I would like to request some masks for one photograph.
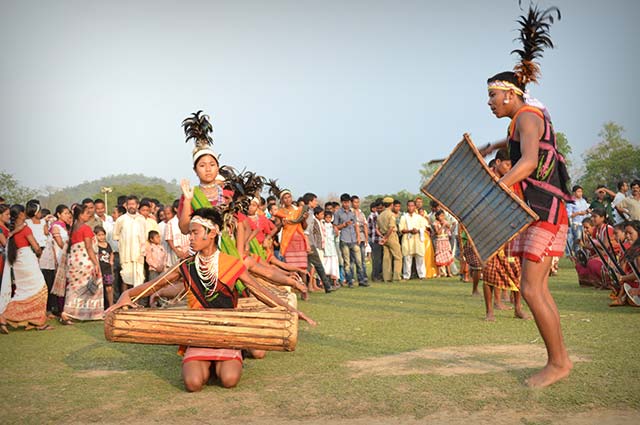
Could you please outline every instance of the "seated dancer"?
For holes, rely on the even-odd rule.
[[[564,344],[558,310],[548,287],[548,280],[552,257],[563,255],[568,229],[568,219],[564,203],[572,200],[570,190],[566,187],[569,179],[563,157],[558,151],[553,128],[548,112],[542,104],[530,98],[526,90],[526,84],[536,82],[539,74],[539,65],[533,61],[540,57],[545,47],[553,47],[548,31],[556,13],[559,19],[559,10],[554,7],[544,10],[530,5],[528,13],[519,19],[520,29],[519,38],[523,43],[523,48],[514,51],[522,59],[512,72],[502,72],[488,79],[489,106],[497,118],[507,117],[511,119],[506,140],[483,149],[484,155],[496,149],[508,148],[513,167],[501,180],[508,188],[517,185],[517,193],[535,212],[539,218],[515,239],[512,246],[514,256],[522,256],[521,292],[531,310],[547,349],[548,359],[546,366],[527,380],[527,384],[532,387],[546,387],[568,376],[573,366]]]
[[[149,292],[155,292],[179,279],[183,279],[188,295],[188,306],[192,309],[219,308],[236,308],[239,294],[247,289],[260,300],[270,306],[281,306],[296,314],[302,319],[315,326],[315,322],[296,310],[264,288],[250,276],[242,261],[218,250],[218,241],[223,223],[223,217],[215,208],[201,208],[193,212],[190,224],[190,248],[196,254],[190,257],[177,268],[173,268],[151,281],[123,292],[117,303],[108,309],[107,313],[127,305],[133,305],[131,298]],[[212,372],[217,376],[222,386],[228,388],[236,386],[242,374],[242,355],[240,350],[190,347],[181,347],[180,351],[183,355],[182,373],[186,390],[190,392],[200,391],[209,380]]]
[[[221,179],[219,173],[221,169],[218,160],[218,156],[211,147],[213,140],[210,134],[213,128],[207,116],[198,111],[183,121],[182,125],[188,142],[192,139],[196,142],[192,155],[194,169],[200,184],[192,189],[188,180],[182,179],[181,184],[183,193],[180,199],[178,208],[179,228],[183,234],[187,234],[191,212],[198,208],[220,206],[234,202],[235,213],[225,215],[225,224],[220,236],[221,242],[220,249],[225,253],[241,259],[250,271],[268,279],[274,284],[292,287],[305,294],[306,288],[299,280],[276,268],[257,262],[254,257],[245,254],[245,245],[251,229],[245,215],[239,210],[261,189],[265,179],[249,172],[239,175],[230,167],[222,167],[226,175]],[[227,185],[229,188],[226,192],[221,184]]]
[[[599,250],[604,259],[609,264],[604,264],[602,261],[594,262],[600,265],[600,270],[593,265],[590,271],[594,275],[596,286],[602,289],[613,289],[613,283],[608,271],[615,267],[618,262],[618,257],[621,250],[620,245],[615,239],[613,226],[608,224],[605,209],[601,208],[594,208],[591,213],[594,226],[592,237],[590,241],[594,249]]]
[[[614,294],[613,301],[609,306],[620,306],[628,304],[636,307],[640,307],[640,305],[636,304],[630,297],[637,297],[640,293],[640,277],[637,272],[640,272],[640,221],[636,220],[624,223],[625,234],[627,241],[631,245],[627,248],[622,247],[625,251],[621,258],[620,264],[624,274],[618,274],[618,280],[622,287]]]
[[[601,273],[603,264],[593,247],[593,241],[594,229],[592,217],[586,217],[582,223],[581,239],[577,242],[575,268],[578,275],[578,281],[580,286],[585,286],[600,287],[602,279]]]

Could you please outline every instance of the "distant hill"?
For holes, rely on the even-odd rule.
[[[84,182],[76,186],[63,188],[42,196],[38,197],[43,206],[52,210],[59,204],[71,205],[75,202],[79,202],[86,197],[95,198],[100,192],[102,187],[108,187],[112,188],[114,192],[109,195],[109,204],[112,205],[119,187],[150,187],[149,192],[157,193],[158,189],[162,188],[161,192],[166,193],[169,198],[176,198],[180,195],[181,190],[177,181],[173,180],[170,183],[163,179],[155,177],[148,177],[141,174],[121,174],[101,178],[88,182]],[[150,193],[135,193],[139,196],[154,196]],[[160,199],[164,202],[170,201],[170,199]],[[150,190],[152,186],[154,190]]]

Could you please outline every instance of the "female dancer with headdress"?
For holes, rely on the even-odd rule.
[[[524,48],[513,51],[521,57],[513,72],[502,72],[488,79],[489,106],[497,118],[507,117],[511,119],[507,140],[483,149],[485,155],[495,149],[508,148],[513,167],[500,181],[508,187],[517,185],[517,194],[526,201],[540,218],[517,237],[512,245],[513,254],[522,257],[521,293],[532,311],[537,326],[546,345],[548,360],[546,366],[527,380],[527,384],[532,387],[546,387],[568,376],[572,367],[563,339],[558,310],[548,287],[548,279],[552,256],[563,256],[568,228],[568,220],[564,202],[572,200],[571,193],[566,186],[568,179],[563,157],[558,151],[553,128],[546,108],[541,103],[531,100],[526,91],[526,84],[536,82],[539,75],[539,65],[533,61],[540,57],[544,47],[553,47],[548,31],[556,16],[560,18],[560,11],[554,7],[544,10],[530,6],[528,13],[520,18],[520,38]]]
[[[220,249],[225,253],[242,260],[250,271],[271,280],[275,284],[292,287],[306,294],[306,287],[297,279],[289,274],[258,260],[245,251],[245,247],[249,242],[251,228],[246,216],[241,212],[247,210],[251,199],[261,190],[265,179],[251,172],[238,173],[230,167],[220,167],[217,155],[211,147],[213,140],[210,134],[213,128],[209,121],[209,117],[198,111],[183,121],[182,125],[186,136],[186,141],[194,140],[195,148],[192,153],[194,168],[200,182],[199,186],[192,188],[188,180],[182,180],[181,185],[183,191],[178,209],[179,227],[183,234],[187,234],[191,212],[199,208],[220,207],[231,213],[225,215],[225,221],[220,237],[221,242]]]
[[[218,240],[223,225],[223,216],[214,208],[201,208],[193,212],[190,224],[190,246],[195,255],[191,256],[177,269],[173,269],[151,281],[123,292],[117,303],[108,309],[107,313],[127,305],[133,305],[131,298],[148,292],[156,291],[179,279],[184,281],[188,296],[188,307],[194,309],[217,308],[236,308],[239,294],[247,289],[259,299],[269,306],[281,306],[296,314],[303,320],[315,325],[314,321],[273,295],[252,278],[241,260],[218,250]],[[186,390],[190,392],[200,391],[208,381],[213,372],[218,378],[222,386],[228,388],[236,386],[242,374],[242,355],[240,350],[190,347],[182,347],[180,351],[183,355],[182,373]]]
[[[8,228],[10,232],[7,243],[7,262],[4,268],[2,279],[2,296],[0,296],[0,333],[8,334],[7,324],[16,327],[24,326],[28,329],[49,330],[54,328],[46,324],[46,311],[48,292],[44,277],[39,267],[37,256],[41,254],[41,250],[33,235],[32,231],[25,223],[26,216],[24,206],[16,204],[10,207],[10,220]],[[15,293],[8,303],[7,290],[10,297],[12,274],[15,284]]]

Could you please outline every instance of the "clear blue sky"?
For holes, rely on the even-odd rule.
[[[430,159],[446,156],[466,131],[478,145],[504,136],[508,121],[495,119],[486,105],[486,77],[513,68],[518,1],[209,1],[0,1],[0,138],[2,145],[0,168],[30,187],[67,186],[113,174],[137,173],[169,179],[194,178],[190,161],[191,145],[185,145],[179,122],[190,113],[201,108],[213,117],[215,149],[222,153],[222,162],[275,178],[298,194],[310,190],[321,196],[345,191],[362,195],[418,189],[420,165]],[[540,1],[543,6],[557,5],[564,16],[550,30],[557,48],[544,53],[541,84],[530,86],[533,95],[547,104],[557,130],[566,133],[576,162],[584,151],[595,144],[602,124],[610,119],[625,127],[628,140],[640,142],[639,85],[635,75],[640,67],[640,2],[626,0],[594,1]]]

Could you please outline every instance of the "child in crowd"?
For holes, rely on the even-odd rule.
[[[447,221],[443,210],[438,210],[435,214],[435,218],[434,227],[436,235],[435,252],[435,258],[439,271],[441,277],[451,277],[452,275],[450,267],[454,260],[451,245],[449,239],[451,232],[451,226],[448,221]]]
[[[161,238],[159,232],[154,230],[151,230],[148,235],[148,242],[146,250],[146,261],[149,267],[149,280],[153,280],[165,271],[167,256],[167,252],[161,243]]]
[[[114,273],[113,275],[114,254],[112,249],[106,238],[106,230],[101,226],[97,226],[93,229],[97,240],[97,255],[99,262],[103,281],[104,291],[104,301],[106,306],[112,306],[114,297],[113,292]]]
[[[323,256],[322,260],[326,275],[330,277],[333,282],[333,286],[336,286],[339,275],[339,266],[336,245],[335,241],[336,237],[332,223],[333,213],[329,210],[324,210],[324,219],[322,223],[323,227],[322,229],[323,243]]]

